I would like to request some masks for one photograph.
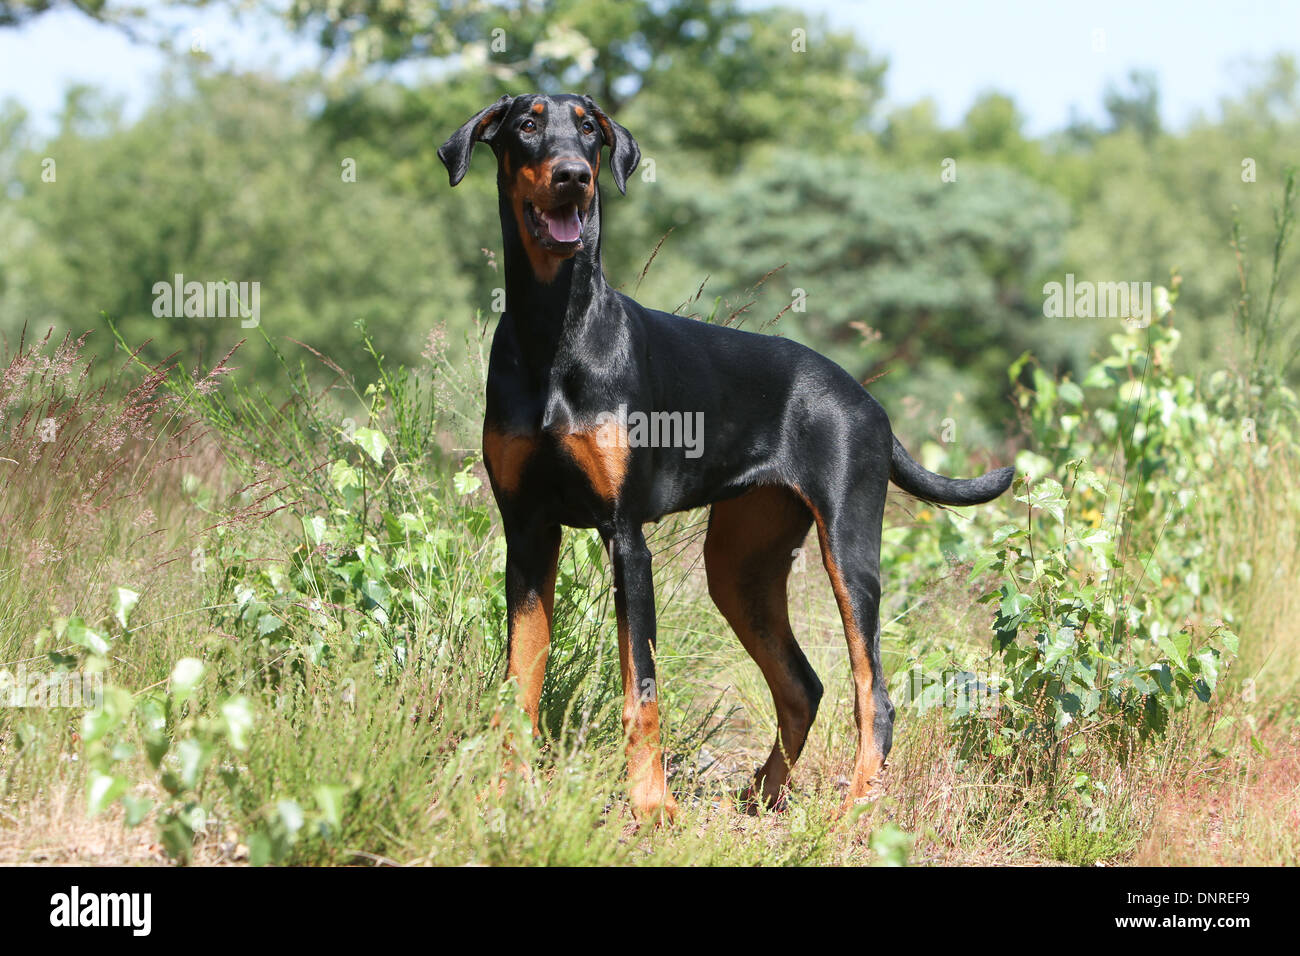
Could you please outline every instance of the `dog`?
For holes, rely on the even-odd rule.
[[[888,482],[929,503],[957,506],[987,503],[1008,489],[1014,472],[1009,466],[972,479],[950,479],[920,467],[894,436],[886,412],[855,378],[832,361],[796,342],[648,309],[610,287],[602,269],[602,198],[597,183],[604,149],[619,193],[641,163],[637,141],[585,95],[505,95],[469,119],[437,150],[454,188],[465,176],[475,144],[486,143],[495,153],[507,307],[493,336],[488,375],[482,452],[507,541],[508,674],[535,730],[551,634],[554,589],[562,526],[598,529],[611,557],[624,702],[623,712],[631,810],[639,821],[670,822],[678,808],[665,780],[655,666],[656,620],[651,561],[642,526],[671,513],[710,506],[704,553],[709,595],[760,668],[771,690],[778,721],[777,742],[744,796],[748,803],[780,808],[789,776],[814,720],[824,689],[790,630],[786,586],[793,556],[814,524],[846,635],[855,691],[856,758],[846,803],[871,795],[891,749],[894,715],[880,661],[880,543]],[[633,415],[680,414],[703,424],[697,453],[638,440],[625,423]]]

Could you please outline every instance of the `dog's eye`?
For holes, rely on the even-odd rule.
[[[595,126],[590,120],[586,120],[581,125],[580,129],[585,134],[591,134],[595,132]]]
[[[530,118],[525,120],[520,124],[520,129],[525,132],[534,132],[537,128],[537,124]]]

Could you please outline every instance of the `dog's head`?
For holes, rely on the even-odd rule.
[[[593,205],[603,146],[610,149],[610,164],[616,187],[624,193],[627,179],[640,163],[639,147],[627,130],[608,117],[588,96],[530,94],[512,97],[505,96],[470,119],[439,148],[438,155],[448,169],[451,186],[458,184],[467,172],[473,147],[479,141],[489,144],[497,157],[499,185],[509,204],[535,272],[542,278],[583,248],[583,235],[592,236],[587,223]]]

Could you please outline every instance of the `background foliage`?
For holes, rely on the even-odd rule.
[[[1107,128],[1072,125],[1046,137],[1027,138],[1013,100],[993,92],[978,99],[958,127],[941,127],[927,101],[881,113],[886,64],[858,39],[790,8],[743,9],[731,2],[562,0],[514,6],[456,2],[318,3],[294,3],[288,21],[333,54],[328,67],[287,80],[219,72],[201,55],[178,54],[152,108],[136,122],[87,89],[70,90],[58,132],[38,143],[18,106],[0,112],[0,333],[12,339],[23,326],[81,331],[106,312],[155,359],[177,350],[189,359],[221,355],[243,334],[235,322],[153,318],[151,288],[173,276],[261,281],[268,329],[312,344],[353,372],[365,366],[348,333],[362,318],[393,359],[415,362],[429,328],[443,323],[458,344],[478,308],[488,313],[501,278],[490,255],[501,243],[486,149],[459,190],[449,190],[433,151],[451,129],[504,90],[589,90],[634,131],[653,167],[608,204],[607,264],[613,280],[631,288],[658,242],[667,236],[640,288],[641,299],[669,310],[696,297],[748,304],[750,287],[774,268],[745,321],[766,322],[804,289],[807,311],[788,310],[777,331],[803,339],[866,378],[896,366],[916,385],[902,390],[889,375],[876,386],[890,408],[910,392],[933,430],[959,391],[972,438],[990,439],[1007,416],[999,369],[1027,348],[1054,369],[1079,373],[1106,332],[1097,321],[1042,319],[1042,283],[1072,271],[1079,279],[1160,282],[1173,265],[1194,279],[1181,293],[1198,314],[1181,351],[1192,372],[1218,361],[1238,288],[1232,261],[1222,255],[1236,207],[1248,243],[1267,234],[1271,192],[1300,147],[1300,88],[1293,60],[1260,65],[1253,85],[1183,132],[1160,129],[1154,80],[1140,73],[1106,95]],[[395,81],[394,66],[445,58],[434,79]],[[273,357],[255,346],[241,356],[250,372],[268,374]],[[87,12],[143,27],[147,18],[108,5]],[[944,159],[956,160],[957,182],[939,180]],[[1255,162],[1257,182],[1241,181],[1245,157]],[[806,52],[791,50],[795,30],[806,31]],[[90,346],[106,356],[110,338],[100,333]],[[47,158],[55,162],[56,182],[42,180]],[[343,181],[348,160],[355,162],[356,182]]]

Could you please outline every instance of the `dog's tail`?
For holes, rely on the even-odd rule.
[[[950,478],[930,472],[913,459],[898,439],[894,436],[891,463],[891,480],[904,491],[922,500],[942,505],[975,505],[993,500],[1007,490],[1013,480],[1014,468],[1006,467],[989,472],[977,478],[965,479]]]

